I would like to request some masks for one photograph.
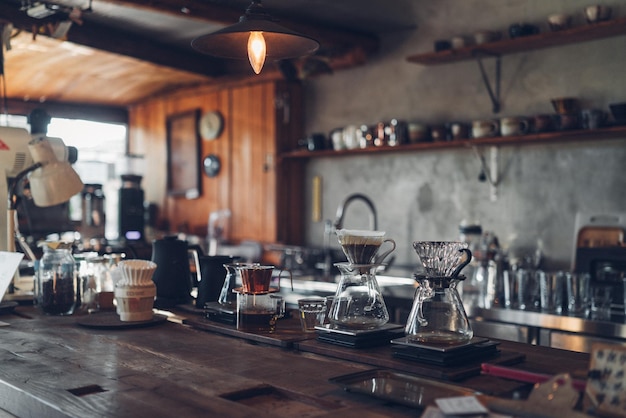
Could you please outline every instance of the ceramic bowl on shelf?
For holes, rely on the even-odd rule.
[[[572,114],[578,112],[580,109],[579,101],[577,98],[569,97],[562,97],[558,98],[554,98],[550,100],[556,113],[561,114]]]

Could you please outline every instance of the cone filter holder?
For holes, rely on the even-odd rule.
[[[437,241],[418,241],[412,244],[428,276],[441,277],[456,277],[461,269],[469,262],[468,257],[468,252],[471,259],[471,253],[467,250],[468,244],[461,242]]]

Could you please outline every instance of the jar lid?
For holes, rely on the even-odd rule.
[[[73,245],[73,243],[72,242],[62,241],[41,241],[43,242],[39,242],[38,247],[46,247],[53,250],[67,249],[71,249]]]

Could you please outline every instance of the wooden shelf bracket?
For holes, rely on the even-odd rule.
[[[492,103],[492,109],[493,113],[499,113],[501,108],[500,96],[501,76],[501,55],[478,49],[472,52],[472,54],[478,63],[483,82],[486,88]],[[494,69],[494,84],[493,88],[483,62],[483,58],[495,58]]]

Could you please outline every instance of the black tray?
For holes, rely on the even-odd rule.
[[[381,327],[371,330],[350,330],[341,328],[337,328],[331,325],[317,326],[315,328],[318,335],[317,340],[321,342],[328,343],[350,348],[366,348],[389,344],[394,339],[404,335],[404,326],[396,324],[386,324]]]
[[[77,324],[88,328],[101,329],[132,329],[152,326],[166,322],[168,318],[164,315],[156,314],[153,315],[152,319],[145,321],[121,321],[119,315],[115,312],[106,312],[102,313],[96,313],[87,315],[80,317],[76,320]]]
[[[411,407],[424,408],[430,405],[435,405],[434,399],[446,397],[479,395],[479,393],[463,387],[406,374],[383,369],[374,369],[332,378],[328,380],[343,387],[345,391],[358,393],[401,404]]]
[[[495,342],[487,339],[479,338],[461,346],[443,347],[438,347],[418,345],[414,345],[409,343],[399,345],[397,340],[393,340],[394,347],[393,356],[398,358],[442,366],[456,366],[473,362],[486,360],[498,356],[500,352],[498,348],[499,342]]]

